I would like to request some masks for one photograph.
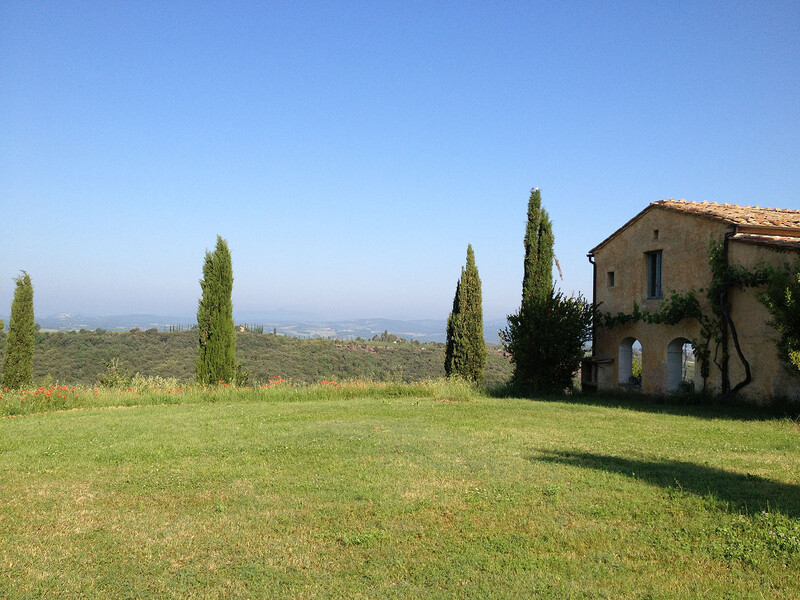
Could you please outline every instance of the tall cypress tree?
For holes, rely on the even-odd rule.
[[[462,268],[453,303],[453,309],[448,318],[447,341],[445,352],[445,372],[447,376],[458,376],[479,384],[483,382],[487,353],[483,332],[482,299],[481,283],[471,244],[467,248],[466,266]]]
[[[446,333],[445,360],[444,365],[445,371],[445,375],[449,377],[454,374],[454,352],[457,345],[460,347],[462,334],[460,324],[457,317],[460,313],[460,290],[461,284],[464,274],[463,266],[461,270],[461,275],[457,284],[452,309],[448,317]]]
[[[197,312],[199,335],[196,377],[197,382],[204,385],[221,382],[230,383],[235,381],[236,370],[235,347],[236,343],[235,328],[232,313],[232,292],[233,280],[231,256],[226,241],[218,235],[214,253],[206,252],[203,270],[203,278],[200,282],[202,293]]]
[[[501,338],[514,363],[513,383],[524,393],[541,392],[561,392],[570,386],[573,374],[577,368],[583,355],[583,343],[590,338],[593,307],[581,296],[566,298],[553,288],[552,267],[554,259],[552,226],[546,211],[542,209],[539,188],[531,191],[525,240],[525,256],[522,301],[518,312],[508,316],[508,327],[501,332]]]
[[[531,296],[543,297],[550,295],[553,289],[552,267],[554,258],[553,246],[554,240],[551,221],[547,212],[541,207],[541,196],[539,188],[531,189],[528,208],[526,232],[524,241],[525,251],[522,297],[523,302]]]
[[[33,300],[33,289],[30,277],[24,270],[15,280],[16,286],[11,308],[11,314],[3,364],[3,386],[10,388],[19,389],[33,382],[33,358],[35,331]]]

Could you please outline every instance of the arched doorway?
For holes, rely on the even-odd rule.
[[[618,385],[632,388],[641,388],[642,376],[642,348],[640,342],[635,338],[631,337],[627,337],[620,342],[618,356]]]
[[[666,388],[668,392],[689,391],[694,391],[695,370],[696,364],[693,345],[689,339],[682,338],[676,338],[670,342],[667,348],[667,384]]]

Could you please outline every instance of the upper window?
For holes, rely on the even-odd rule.
[[[662,250],[651,252],[645,254],[647,265],[647,298],[662,298]]]
[[[607,286],[610,287],[614,287],[615,285],[615,273],[614,271],[611,271],[607,272]]]

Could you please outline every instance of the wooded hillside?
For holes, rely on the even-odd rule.
[[[249,373],[251,382],[260,382],[279,375],[298,383],[314,383],[326,379],[348,380],[399,381],[407,382],[444,377],[444,343],[406,341],[390,342],[369,341],[358,342],[329,339],[302,339],[270,334],[237,332],[237,358]],[[193,381],[197,351],[197,331],[160,332],[152,329],[127,332],[92,331],[37,332],[34,351],[34,380],[38,383],[46,381],[68,383],[95,384],[99,374],[106,372],[108,364],[116,358],[122,370],[147,376],[174,377],[182,381]],[[489,346],[486,383],[490,385],[507,382],[512,372],[511,365],[499,346]],[[6,335],[0,334],[0,354],[4,350]]]

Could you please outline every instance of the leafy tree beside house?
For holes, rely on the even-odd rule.
[[[525,240],[525,254],[522,301],[518,312],[508,316],[508,327],[500,334],[514,364],[513,385],[524,393],[561,392],[570,387],[573,375],[577,369],[583,356],[583,344],[591,338],[592,306],[580,296],[568,298],[553,289],[552,269],[554,258],[552,225],[548,215],[541,205],[541,194],[537,187],[530,194]]]
[[[33,360],[34,342],[36,326],[34,320],[33,297],[33,289],[30,276],[24,271],[15,280],[16,286],[11,308],[11,313],[4,357],[2,374],[3,386],[11,388],[20,388],[33,383]]]
[[[452,311],[449,316],[447,326],[447,339],[445,351],[445,372],[448,377],[457,376],[478,384],[482,384],[484,377],[484,369],[487,359],[487,353],[483,331],[482,298],[481,282],[475,262],[473,249],[470,243],[467,250],[466,266],[461,269],[461,276],[456,288]]]
[[[196,365],[196,379],[199,384],[234,383],[236,379],[237,368],[235,355],[236,339],[235,327],[232,314],[232,291],[233,279],[231,255],[226,241],[218,235],[214,253],[207,251],[203,268],[203,278],[200,282],[202,293],[197,312],[199,338],[198,343],[198,355]]]

